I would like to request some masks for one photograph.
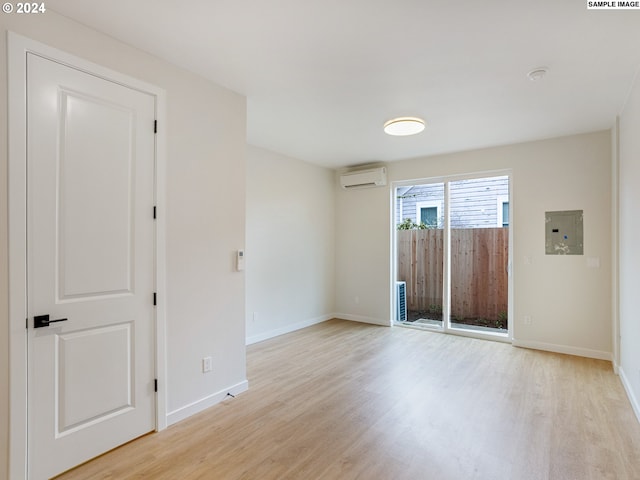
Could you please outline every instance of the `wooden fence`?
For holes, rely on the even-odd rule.
[[[507,309],[508,282],[507,277],[508,247],[508,228],[479,228],[475,229],[451,229],[451,318],[496,320],[506,315]],[[406,282],[407,306],[408,311],[433,312],[441,311],[443,302],[443,229],[427,229],[425,230],[397,230],[398,273],[397,280]]]

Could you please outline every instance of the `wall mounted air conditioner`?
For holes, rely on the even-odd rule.
[[[354,171],[341,174],[340,177],[340,184],[343,189],[353,189],[383,186],[387,184],[387,174],[386,167],[381,167],[364,170]]]
[[[406,282],[402,281],[396,281],[396,322],[406,322],[407,320],[406,290]]]

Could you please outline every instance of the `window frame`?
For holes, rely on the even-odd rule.
[[[421,201],[416,203],[416,224],[421,224],[421,210],[424,208],[436,208],[436,222],[435,228],[443,228],[441,210],[441,206],[440,202],[436,201]]]

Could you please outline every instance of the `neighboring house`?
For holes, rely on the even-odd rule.
[[[505,176],[454,181],[450,185],[451,224],[453,228],[472,228],[505,227],[509,225],[509,178]],[[423,223],[434,228],[444,228],[444,183],[434,183],[403,187],[399,187],[396,191],[396,224],[402,223],[406,218],[418,224]]]

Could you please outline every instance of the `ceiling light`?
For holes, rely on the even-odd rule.
[[[399,117],[385,122],[384,127],[385,133],[396,136],[402,136],[413,135],[422,132],[425,128],[425,123],[423,119],[412,117]]]
[[[528,79],[532,81],[538,81],[544,78],[548,72],[548,68],[546,67],[539,67],[530,71],[527,75]]]

